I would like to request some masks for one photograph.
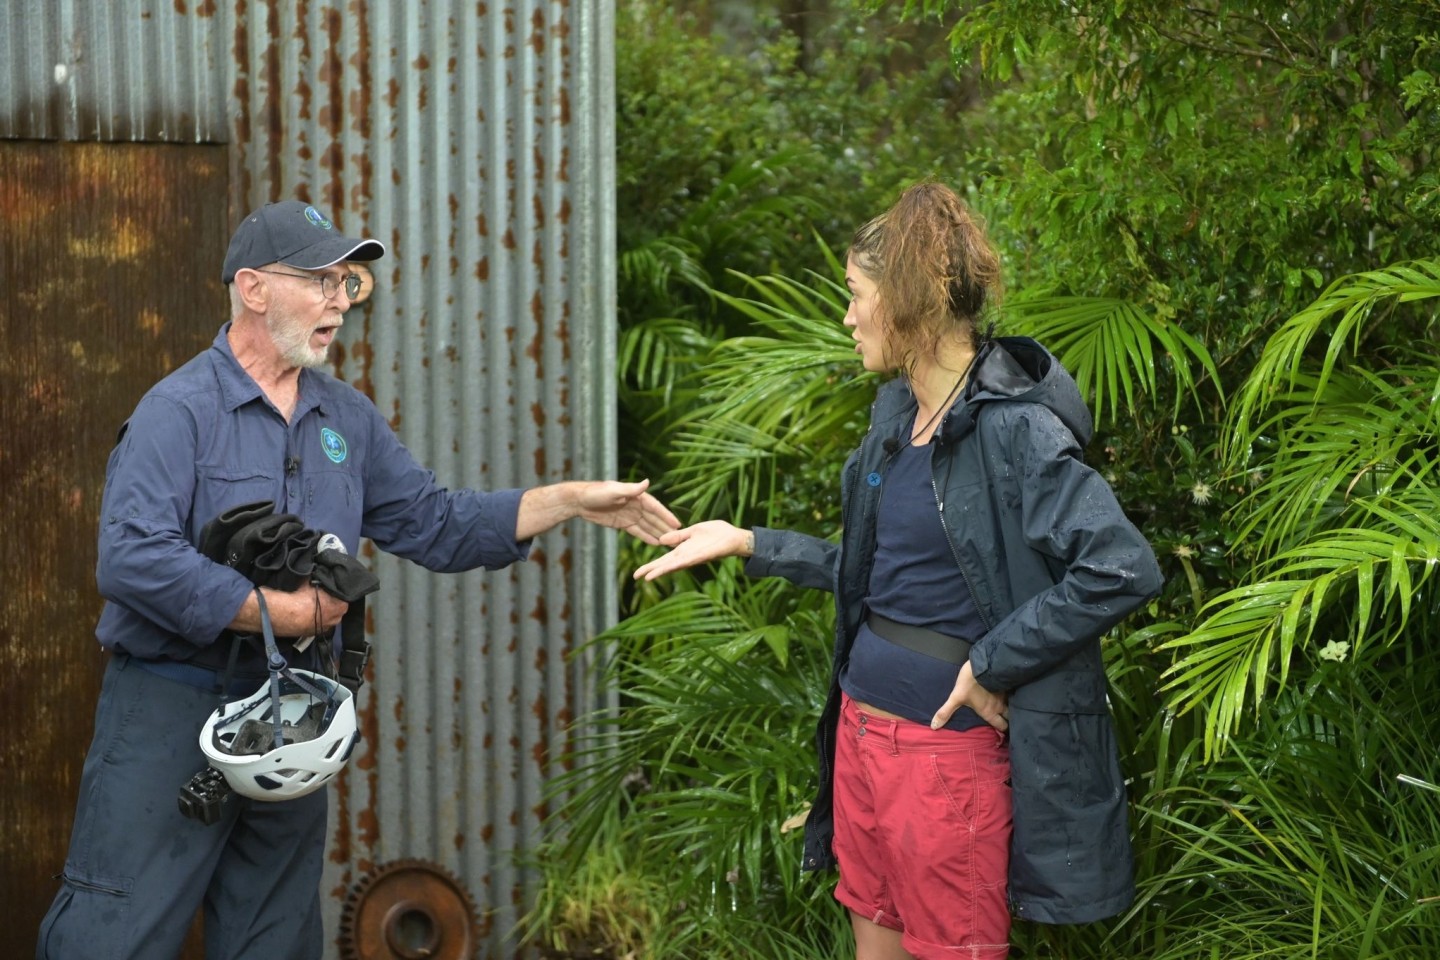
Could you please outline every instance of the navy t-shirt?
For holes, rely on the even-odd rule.
[[[876,550],[867,599],[868,609],[891,620],[916,625],[974,643],[986,630],[942,528],[931,472],[932,445],[905,445],[892,457],[883,485],[877,513]],[[925,725],[952,691],[961,667],[884,640],[862,623],[839,684],[850,697]],[[960,708],[946,725],[946,729],[963,730],[984,724],[972,709]]]

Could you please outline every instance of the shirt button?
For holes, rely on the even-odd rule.
[[[862,738],[866,733],[866,728],[862,726],[858,731],[857,736]]]

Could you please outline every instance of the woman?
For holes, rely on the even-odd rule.
[[[671,551],[635,571],[644,580],[724,556],[748,556],[746,571],[836,593],[837,625],[831,692],[819,726],[819,793],[807,820],[804,867],[840,869],[835,896],[850,911],[859,960],[1007,957],[1011,915],[1047,923],[1083,923],[1116,914],[1134,898],[1126,803],[1106,698],[1100,636],[1160,589],[1160,574],[1148,543],[1125,516],[1105,481],[1081,460],[1092,422],[1072,379],[1053,356],[1029,338],[981,338],[977,321],[999,290],[999,261],[982,228],[951,189],[924,182],[908,189],[891,209],[857,230],[848,256],[846,282],[853,295],[845,319],[866,370],[899,375],[879,389],[868,433],[844,468],[841,544],[786,531],[704,522],[661,536]]]

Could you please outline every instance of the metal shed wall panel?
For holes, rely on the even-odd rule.
[[[156,142],[227,142],[230,138],[227,121],[228,37],[216,0],[190,4],[183,0],[9,0],[0,11],[0,138]]]
[[[375,2],[12,0],[0,14],[0,137],[229,143],[231,224],[262,202],[294,195],[327,206],[343,230],[368,232],[387,243],[374,298],[346,316],[336,372],[370,394],[413,452],[447,484],[496,489],[615,474],[613,224],[611,3],[520,0],[503,6],[470,0]],[[404,857],[435,860],[461,878],[485,915],[486,957],[511,953],[502,941],[526,896],[527,876],[511,859],[528,851],[545,808],[543,788],[567,739],[567,723],[599,702],[588,662],[569,654],[615,616],[614,534],[576,522],[537,539],[529,562],[501,571],[444,575],[369,551],[383,587],[369,605],[376,666],[361,700],[365,740],[332,797],[332,835],[325,887],[328,931],[335,932],[352,883],[376,865]]]

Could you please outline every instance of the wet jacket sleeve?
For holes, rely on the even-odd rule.
[[[253,586],[243,575],[203,556],[184,534],[193,499],[198,428],[190,414],[167,398],[151,395],[141,400],[111,454],[101,512],[96,575],[98,590],[105,598],[198,645],[209,645],[234,618]]]
[[[1162,578],[1149,543],[1125,515],[1107,482],[1095,471],[1083,463],[1074,436],[1050,410],[1036,404],[1006,411],[994,439],[1009,448],[1003,454],[1014,466],[1009,489],[992,491],[1007,509],[1020,511],[1018,521],[1001,524],[1024,541],[1004,544],[1011,554],[1028,549],[1045,560],[1030,566],[1044,571],[1029,584],[1012,581],[1017,605],[972,649],[971,660],[977,681],[992,691],[1015,689],[1061,666],[1160,590]]]
[[[365,467],[363,536],[371,538],[379,548],[438,572],[458,572],[481,567],[496,569],[528,557],[530,541],[519,542],[514,538],[522,489],[483,491],[467,489],[450,490],[439,485],[432,471],[420,465],[372,406],[369,451]]]
[[[754,553],[745,563],[745,573],[755,577],[778,576],[802,587],[834,591],[839,548],[836,544],[816,537],[791,531],[754,527],[753,531],[755,539]]]

